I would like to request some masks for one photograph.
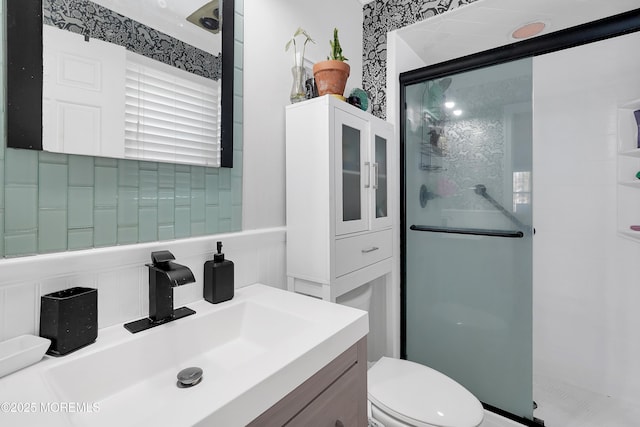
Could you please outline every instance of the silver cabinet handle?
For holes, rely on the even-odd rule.
[[[371,162],[365,162],[366,171],[367,183],[365,184],[365,188],[370,188],[371,184],[370,169]]]
[[[362,249],[361,252],[364,253],[368,253],[373,252],[379,249],[378,247],[373,247],[366,249]]]
[[[373,163],[374,175],[374,183],[373,187],[374,189],[378,189],[378,183],[379,167],[378,163]]]

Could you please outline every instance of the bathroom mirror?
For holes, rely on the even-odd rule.
[[[7,147],[106,157],[226,167],[233,167],[233,130],[234,0],[140,0],[136,2],[121,0],[7,0]]]

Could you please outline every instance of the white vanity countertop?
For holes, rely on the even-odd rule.
[[[236,289],[234,300],[215,305],[202,300],[189,305],[197,314],[132,335],[121,325],[101,329],[96,342],[69,355],[57,358],[47,356],[40,362],[0,379],[0,425],[28,426],[162,426],[243,426],[255,418],[368,333],[368,317],[366,312],[259,284]],[[176,387],[176,375],[182,368],[200,366],[204,372],[202,383],[186,389]]]

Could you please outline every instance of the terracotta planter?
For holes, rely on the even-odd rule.
[[[350,72],[350,66],[346,63],[342,61],[332,60],[327,60],[316,63],[313,67],[313,73],[319,96],[327,94],[337,94],[342,96],[345,90],[346,82]]]

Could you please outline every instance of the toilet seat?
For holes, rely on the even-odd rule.
[[[368,371],[368,395],[370,402],[381,410],[403,422],[413,426],[422,427],[476,427],[482,422],[484,414],[482,406],[478,399],[461,385],[443,374],[433,369],[410,361],[383,357]]]

